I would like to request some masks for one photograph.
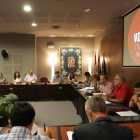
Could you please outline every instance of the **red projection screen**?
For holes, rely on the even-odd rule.
[[[124,18],[124,38],[123,42],[124,40],[123,49],[123,67],[140,67],[140,7],[138,7],[134,10],[130,12],[132,13],[127,14]]]

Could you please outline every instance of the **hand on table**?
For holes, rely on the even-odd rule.
[[[32,82],[31,81],[27,82],[29,83],[30,86]]]
[[[109,101],[109,97],[105,95],[102,94],[102,98],[107,101]]]
[[[38,131],[38,135],[41,135],[51,138],[51,134],[48,128],[46,126],[46,129],[44,133],[44,128],[39,128]]]

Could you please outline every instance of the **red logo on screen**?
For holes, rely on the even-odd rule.
[[[128,37],[128,48],[130,55],[132,59],[136,64],[140,65],[140,8],[134,17],[130,26]]]
[[[69,57],[68,60],[68,67],[70,68],[74,68],[75,66],[75,58],[73,57]]]

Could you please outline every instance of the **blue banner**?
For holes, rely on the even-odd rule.
[[[107,75],[106,68],[105,57],[104,53],[103,55],[102,68],[102,75]]]

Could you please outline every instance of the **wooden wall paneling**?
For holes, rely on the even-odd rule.
[[[123,40],[123,33],[122,31],[118,33],[109,37],[110,38],[103,39],[101,42],[101,57],[105,52],[106,64],[107,74],[109,78],[110,81],[114,83],[114,78],[116,74],[123,74],[125,77],[126,81],[130,87],[132,91],[134,91],[134,87],[135,83],[140,82],[140,68],[122,68],[122,56]]]

